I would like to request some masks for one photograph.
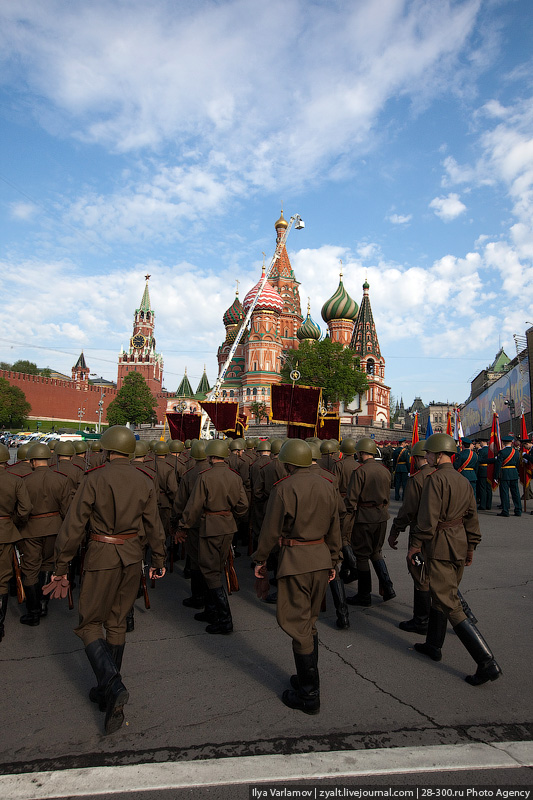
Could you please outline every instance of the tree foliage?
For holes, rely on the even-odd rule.
[[[260,423],[262,419],[268,419],[268,410],[266,404],[262,402],[255,401],[250,404],[250,412],[256,419]]]
[[[128,373],[124,379],[123,384],[116,397],[109,405],[107,411],[107,420],[110,425],[124,425],[128,422],[138,424],[156,421],[155,408],[157,404],[156,398],[152,394],[144,378],[140,373],[133,371]]]
[[[20,388],[10,385],[6,379],[0,377],[0,425],[4,428],[10,429],[23,426],[26,421],[27,416],[31,410],[31,406],[27,401],[24,393]]]
[[[39,374],[39,370],[36,364],[27,360],[17,360],[11,367],[12,371],[28,374],[36,375]]]
[[[306,386],[322,387],[323,392],[323,400],[324,404],[340,402],[350,403],[356,395],[366,390],[368,385],[365,373],[359,371],[359,359],[350,348],[344,348],[342,344],[326,338],[321,341],[311,343],[306,341],[302,342],[298,350],[289,350],[284,353],[285,358],[281,374],[283,382],[291,382],[290,374],[292,370],[296,369],[302,374],[297,383]]]

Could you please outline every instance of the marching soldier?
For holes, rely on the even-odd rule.
[[[158,506],[161,519],[166,536],[170,536],[170,517],[172,508],[178,488],[176,476],[174,470],[166,461],[166,457],[169,453],[169,447],[166,442],[158,441],[153,445],[154,461],[154,468],[156,473],[159,492]]]
[[[346,601],[351,605],[370,606],[372,584],[369,560],[373,567],[379,580],[379,589],[385,602],[396,596],[382,553],[382,548],[386,532],[390,494],[390,474],[384,466],[375,460],[378,448],[370,438],[362,438],[357,442],[356,449],[360,465],[358,469],[352,472],[345,500],[347,513],[346,523],[343,527],[343,546],[350,545],[356,558],[358,577],[358,593]]]
[[[105,462],[105,458],[102,449],[101,445],[100,440],[93,440],[90,442],[89,461],[89,468],[93,468],[99,466]]]
[[[334,455],[338,452],[334,442],[330,440],[325,440],[321,442],[320,447],[321,456],[317,463],[321,468],[333,473],[334,471],[335,465],[339,459],[335,458]]]
[[[290,678],[292,688],[283,692],[282,702],[290,708],[300,710],[307,714],[318,714],[320,709],[317,619],[328,582],[335,577],[335,568],[341,559],[341,540],[335,491],[332,483],[311,470],[312,456],[309,444],[300,440],[289,440],[284,443],[279,454],[280,461],[286,465],[289,475],[276,484],[270,496],[256,552],[251,557],[256,562],[255,574],[258,579],[266,575],[266,561],[273,547],[279,543],[277,621],[282,630],[291,637],[297,675]]]
[[[494,477],[499,481],[499,491],[502,510],[497,516],[509,517],[510,504],[509,499],[509,493],[510,491],[514,506],[514,516],[521,516],[522,512],[520,494],[518,486],[519,476],[518,468],[520,463],[520,455],[518,450],[513,447],[514,436],[509,435],[502,438],[502,442],[506,442],[507,446],[500,450],[496,457]]]
[[[107,429],[101,437],[102,448],[106,451],[108,462],[88,472],[74,499],[56,542],[56,570],[47,589],[55,597],[64,596],[67,567],[84,537],[88,522],[91,530],[79,600],[79,623],[74,632],[83,640],[86,654],[98,681],[97,687],[91,690],[90,697],[106,714],[104,727],[107,734],[114,732],[122,725],[124,718],[123,707],[130,697],[120,675],[126,636],[126,616],[133,604],[138,591],[143,552],[140,534],[141,530],[152,549],[151,579],[164,576],[164,534],[158,512],[155,487],[137,470],[132,468],[129,461],[135,450],[135,437],[132,431],[123,426],[114,426]]]
[[[32,445],[29,443],[20,446],[17,450],[17,461],[13,464],[8,466],[9,471],[13,474],[22,477],[32,474],[32,471],[27,454],[29,449]]]
[[[257,446],[257,456],[250,468],[250,478],[251,496],[252,500],[250,513],[253,542],[257,542],[263,519],[265,507],[265,498],[263,492],[263,486],[262,475],[264,467],[270,462],[271,458],[272,443],[268,441],[260,441]]]
[[[72,459],[72,463],[76,465],[81,470],[82,474],[86,472],[90,465],[88,447],[87,441],[83,440],[79,440],[74,442],[76,454]]]
[[[345,498],[350,480],[353,472],[359,468],[359,462],[355,459],[356,447],[356,441],[350,437],[344,437],[340,445],[340,451],[343,457],[334,464],[334,473],[337,478],[340,492],[342,497]]]
[[[392,457],[394,477],[395,501],[403,500],[405,489],[409,475],[410,467],[410,455],[406,438],[399,439],[399,445],[393,452]]]
[[[187,469],[187,467],[184,462],[180,460],[180,456],[184,449],[184,443],[179,440],[174,440],[172,439],[168,442],[169,452],[166,458],[167,463],[173,468],[175,475],[177,485],[179,486],[181,480]]]
[[[425,442],[429,466],[436,468],[427,478],[424,484],[417,519],[416,529],[412,534],[407,560],[411,561],[424,548],[431,595],[431,605],[426,642],[422,644],[415,644],[415,649],[435,661],[440,661],[442,657],[441,649],[444,642],[448,619],[461,642],[477,664],[476,674],[465,677],[468,683],[475,686],[497,679],[502,673],[490,649],[473,622],[466,616],[457,593],[465,566],[472,565],[474,552],[481,539],[475,499],[471,485],[463,480],[454,469],[451,456],[456,453],[456,444],[450,435],[438,433],[430,436]]]
[[[69,481],[74,492],[76,491],[83,476],[79,468],[72,464],[72,458],[76,453],[73,443],[69,441],[59,442],[56,445],[54,452],[56,459],[55,465],[51,464],[50,468],[59,473],[64,475]]]
[[[228,598],[222,580],[222,575],[229,553],[234,533],[237,529],[235,517],[244,516],[248,509],[248,501],[241,478],[229,466],[225,461],[229,456],[229,449],[226,441],[215,439],[207,443],[205,452],[210,461],[211,468],[200,473],[182,515],[178,532],[178,538],[184,539],[191,528],[199,528],[198,564],[208,588],[208,595],[204,617],[210,622],[205,629],[209,634],[229,634],[234,630]]]
[[[461,452],[457,454],[454,460],[453,465],[456,470],[470,481],[475,496],[476,495],[477,487],[478,456],[473,447],[473,442],[467,438],[463,438],[462,443],[463,448]]]
[[[16,525],[26,522],[32,510],[31,501],[23,479],[9,470],[7,466],[10,456],[8,448],[0,443],[0,643],[4,636],[4,623],[7,611],[9,591],[9,582],[13,572],[14,544],[22,538]]]

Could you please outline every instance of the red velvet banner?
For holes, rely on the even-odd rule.
[[[314,435],[314,430],[308,427],[300,425],[295,425],[287,424],[287,437],[291,439],[305,439],[310,436]]]
[[[208,415],[216,430],[220,432],[227,431],[235,431],[237,422],[239,405],[238,402],[233,402],[201,401],[200,406]]]
[[[322,388],[299,386],[294,386],[290,384],[274,384],[271,388],[271,411],[272,421],[297,426],[301,425],[315,429],[318,419],[318,411],[321,400]],[[306,434],[312,436],[314,432]]]
[[[321,439],[333,439],[340,440],[340,418],[337,416],[326,416],[319,419],[317,427],[317,436]]]
[[[188,413],[167,412],[166,416],[169,427],[170,433],[172,439],[178,439],[184,441],[187,439],[199,438],[201,427],[201,415]]]

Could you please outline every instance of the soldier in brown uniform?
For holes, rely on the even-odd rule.
[[[179,486],[181,480],[187,469],[187,467],[184,462],[180,460],[180,456],[184,449],[184,443],[179,440],[171,440],[168,442],[169,452],[166,458],[166,462],[171,466],[174,471],[177,486]]]
[[[208,595],[205,612],[199,615],[194,615],[196,619],[209,621],[205,631],[211,634],[230,634],[233,629],[231,613],[227,595],[222,582],[222,573],[229,554],[233,536],[237,529],[235,517],[243,516],[248,511],[248,501],[240,476],[232,470],[225,461],[229,455],[229,449],[225,440],[211,440],[206,446],[205,452],[211,463],[211,469],[200,472],[182,515],[178,534],[183,541],[191,527],[199,529],[198,563],[208,588]]]
[[[72,459],[72,463],[80,469],[82,473],[85,473],[90,466],[90,460],[88,443],[84,440],[79,440],[74,442],[76,454]]]
[[[93,468],[99,466],[105,462],[105,456],[102,449],[100,440],[92,440],[90,444],[89,461],[89,468]]]
[[[346,601],[352,605],[370,606],[372,582],[370,568],[371,562],[379,581],[379,589],[384,601],[390,600],[396,596],[382,553],[382,548],[386,532],[390,494],[390,474],[384,466],[374,459],[378,449],[370,438],[362,438],[357,442],[356,449],[360,464],[359,468],[352,472],[345,500],[347,512],[346,523],[343,527],[343,545],[351,544],[356,558],[358,577],[358,593]]]
[[[15,524],[25,523],[30,514],[32,507],[30,498],[22,478],[10,472],[6,467],[10,457],[8,448],[0,443],[0,643],[4,635],[4,623],[8,606],[9,582],[13,573],[13,545],[22,538]]]
[[[335,568],[341,557],[341,540],[336,497],[332,483],[311,470],[312,457],[309,445],[302,440],[288,440],[281,449],[279,459],[287,465],[289,475],[277,483],[270,496],[256,552],[251,557],[256,562],[255,574],[258,579],[266,573],[266,560],[273,547],[279,543],[277,622],[291,638],[297,674],[290,679],[293,688],[283,692],[282,701],[289,707],[311,714],[318,714],[320,707],[318,660],[318,638],[316,623],[328,582],[335,577]]]
[[[76,491],[83,476],[83,474],[79,468],[72,464],[72,458],[76,452],[72,441],[57,442],[55,449],[56,461],[55,465],[51,464],[50,468],[59,473],[64,475],[70,482],[73,490]]]
[[[428,475],[433,472],[434,468],[429,466],[426,458],[425,441],[415,442],[411,453],[415,460],[416,471],[408,480],[405,490],[403,502],[397,515],[392,524],[388,539],[390,547],[396,550],[399,534],[409,526],[411,530],[415,530],[418,511],[423,485]],[[414,583],[413,616],[411,620],[399,623],[399,627],[403,630],[423,635],[427,633],[430,608],[431,604],[429,586],[429,579],[424,565],[417,565],[408,560],[408,568]],[[408,543],[411,545],[411,536]]]
[[[154,444],[153,451],[155,456],[154,465],[157,483],[159,490],[158,505],[162,523],[168,540],[170,536],[170,517],[172,508],[178,488],[177,479],[173,468],[167,463],[166,458],[169,452],[169,445],[165,442],[159,441]]]
[[[17,461],[13,464],[8,466],[9,471],[13,474],[22,477],[29,475],[32,471],[27,455],[28,451],[32,444],[23,444],[17,450]]]
[[[458,588],[465,566],[471,566],[474,551],[481,538],[474,494],[470,483],[453,468],[451,456],[456,453],[456,444],[450,435],[438,433],[429,437],[425,443],[429,465],[436,468],[427,478],[424,484],[417,519],[416,530],[411,533],[411,544],[407,557],[410,561],[424,548],[431,595],[431,606],[426,643],[414,645],[416,650],[436,661],[440,661],[442,657],[441,649],[445,638],[447,621],[451,623],[458,637],[478,666],[475,674],[465,678],[472,686],[495,680],[501,675],[501,670],[487,644],[474,624],[466,616],[458,596]]]
[[[28,453],[32,473],[23,479],[32,505],[31,515],[21,530],[23,557],[22,569],[27,611],[20,618],[20,623],[31,626],[39,626],[41,617],[46,617],[49,598],[41,594],[41,587],[49,582],[54,563],[54,548],[57,535],[68,509],[73,493],[72,484],[65,476],[49,469],[48,464],[52,454],[47,445],[37,443],[30,446]]]
[[[334,472],[335,468],[335,464],[340,460],[334,456],[338,451],[334,443],[330,440],[323,440],[320,445],[320,450],[321,456],[317,464],[323,469]]]
[[[252,529],[252,545],[251,550],[256,547],[268,499],[274,485],[282,478],[288,475],[285,464],[279,460],[279,453],[283,444],[283,439],[276,438],[271,441],[270,459],[260,470],[254,489],[252,502],[257,528]],[[275,585],[279,548],[274,547],[267,562],[267,569],[274,573],[272,581]],[[277,604],[277,592],[272,590],[263,600],[269,604]]]
[[[341,441],[340,450],[342,454],[342,458],[335,463],[334,468],[334,473],[337,478],[340,492],[342,497],[345,498],[352,473],[360,467],[360,462],[355,458],[356,450],[356,441],[350,437],[346,437]]]
[[[271,459],[271,442],[267,441],[260,441],[257,446],[257,457],[250,468],[251,508],[251,517],[252,541],[256,543],[258,538],[264,514],[265,507],[262,492],[262,472],[264,467],[268,464]]]
[[[79,623],[74,632],[83,640],[87,656],[98,681],[98,686],[90,692],[90,698],[106,711],[105,732],[110,734],[121,726],[124,718],[123,707],[129,697],[120,675],[126,632],[126,616],[136,597],[143,553],[140,534],[142,530],[152,549],[151,578],[164,577],[164,534],[158,512],[155,487],[138,471],[132,468],[129,460],[135,449],[135,437],[131,430],[120,425],[106,429],[101,438],[102,447],[108,454],[108,462],[88,473],[78,491],[62,526],[56,545],[56,571],[47,589],[52,591],[52,596],[59,596],[60,585],[65,582],[68,563],[76,552],[89,522],[91,531],[79,601]],[[102,637],[105,628],[106,640]]]

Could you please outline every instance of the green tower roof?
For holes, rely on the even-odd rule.
[[[180,384],[176,393],[176,397],[182,397],[193,398],[194,394],[187,375],[187,369],[185,368],[184,376]]]

